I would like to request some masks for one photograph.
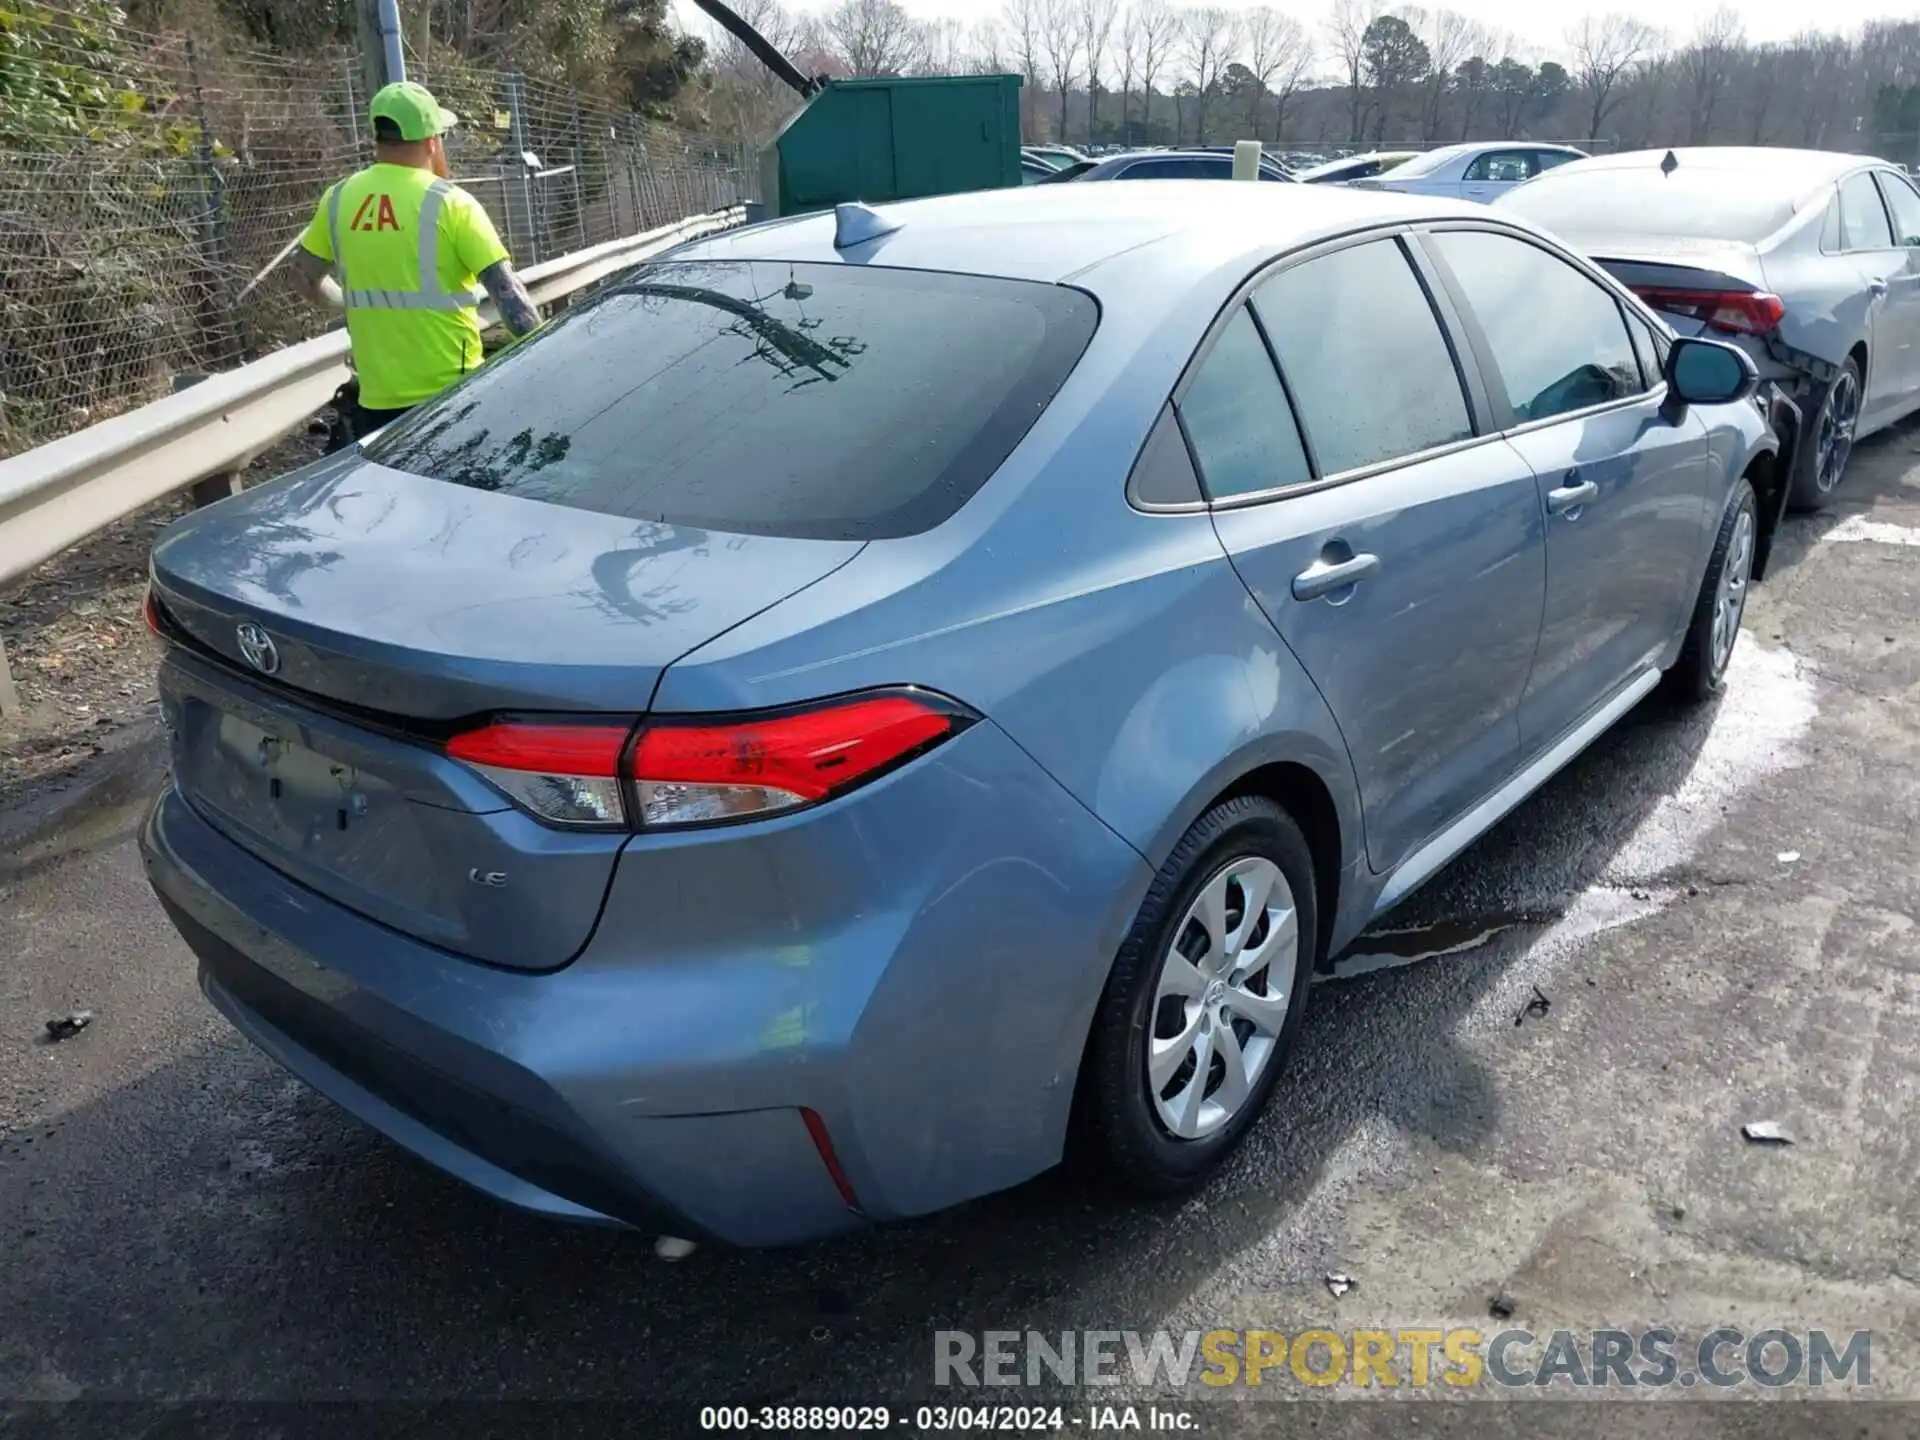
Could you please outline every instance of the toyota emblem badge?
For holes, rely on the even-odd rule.
[[[271,675],[278,671],[280,658],[275,641],[261,626],[249,621],[240,623],[236,629],[236,639],[242,656],[248,664],[261,673]]]

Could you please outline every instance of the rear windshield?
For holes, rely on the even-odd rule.
[[[378,437],[367,453],[382,465],[480,489],[635,519],[794,538],[871,539],[915,534],[948,518],[989,478],[1049,403],[1092,337],[1098,308],[1085,293],[1052,284],[837,264],[721,261],[664,263],[640,270]]]
[[[1684,169],[1669,177],[1656,168],[1569,170],[1552,172],[1510,192],[1496,203],[1570,239],[1606,234],[1655,235],[1755,243],[1774,233],[1792,217],[1794,197],[1769,188],[1759,172],[1696,170],[1689,176]]]

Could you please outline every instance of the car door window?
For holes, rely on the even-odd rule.
[[[1851,251],[1892,249],[1894,242],[1885,207],[1871,173],[1863,172],[1847,179],[1839,188],[1846,247]]]
[[[1920,247],[1920,194],[1903,178],[1890,172],[1879,172],[1879,178],[1894,224],[1894,242],[1902,247]]]
[[[1426,292],[1397,240],[1363,243],[1295,265],[1259,285],[1252,302],[1289,382],[1320,475],[1336,474],[1460,441],[1473,434],[1470,413],[1456,364]]]
[[[1484,231],[1449,231],[1432,236],[1481,327],[1518,422],[1538,421],[1630,396],[1646,389],[1619,303],[1610,292],[1555,255],[1515,237]]]
[[[1288,400],[1266,345],[1244,305],[1230,318],[1177,404],[1208,497],[1217,500],[1294,485],[1311,478],[1308,464]]]
[[[1464,179],[1470,183],[1514,183],[1531,179],[1532,169],[1526,152],[1518,151],[1488,152],[1474,160],[1467,170]]]
[[[1535,151],[1533,155],[1535,173],[1540,173],[1570,162],[1580,157],[1565,151]]]

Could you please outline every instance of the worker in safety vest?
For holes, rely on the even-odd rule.
[[[376,142],[375,163],[327,189],[296,253],[295,286],[311,302],[344,310],[359,391],[349,422],[354,438],[363,438],[450,385],[483,362],[477,284],[494,300],[504,326],[517,338],[537,328],[541,318],[482,204],[450,181],[442,135],[458,121],[423,86],[406,82],[387,85],[374,95],[368,107]]]

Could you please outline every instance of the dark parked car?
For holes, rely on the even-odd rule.
[[[1075,177],[1077,181],[1199,179],[1230,179],[1232,175],[1232,153],[1209,150],[1153,151],[1119,155],[1103,161]],[[1260,169],[1261,180],[1292,183],[1293,178],[1274,157],[1262,153]]]

